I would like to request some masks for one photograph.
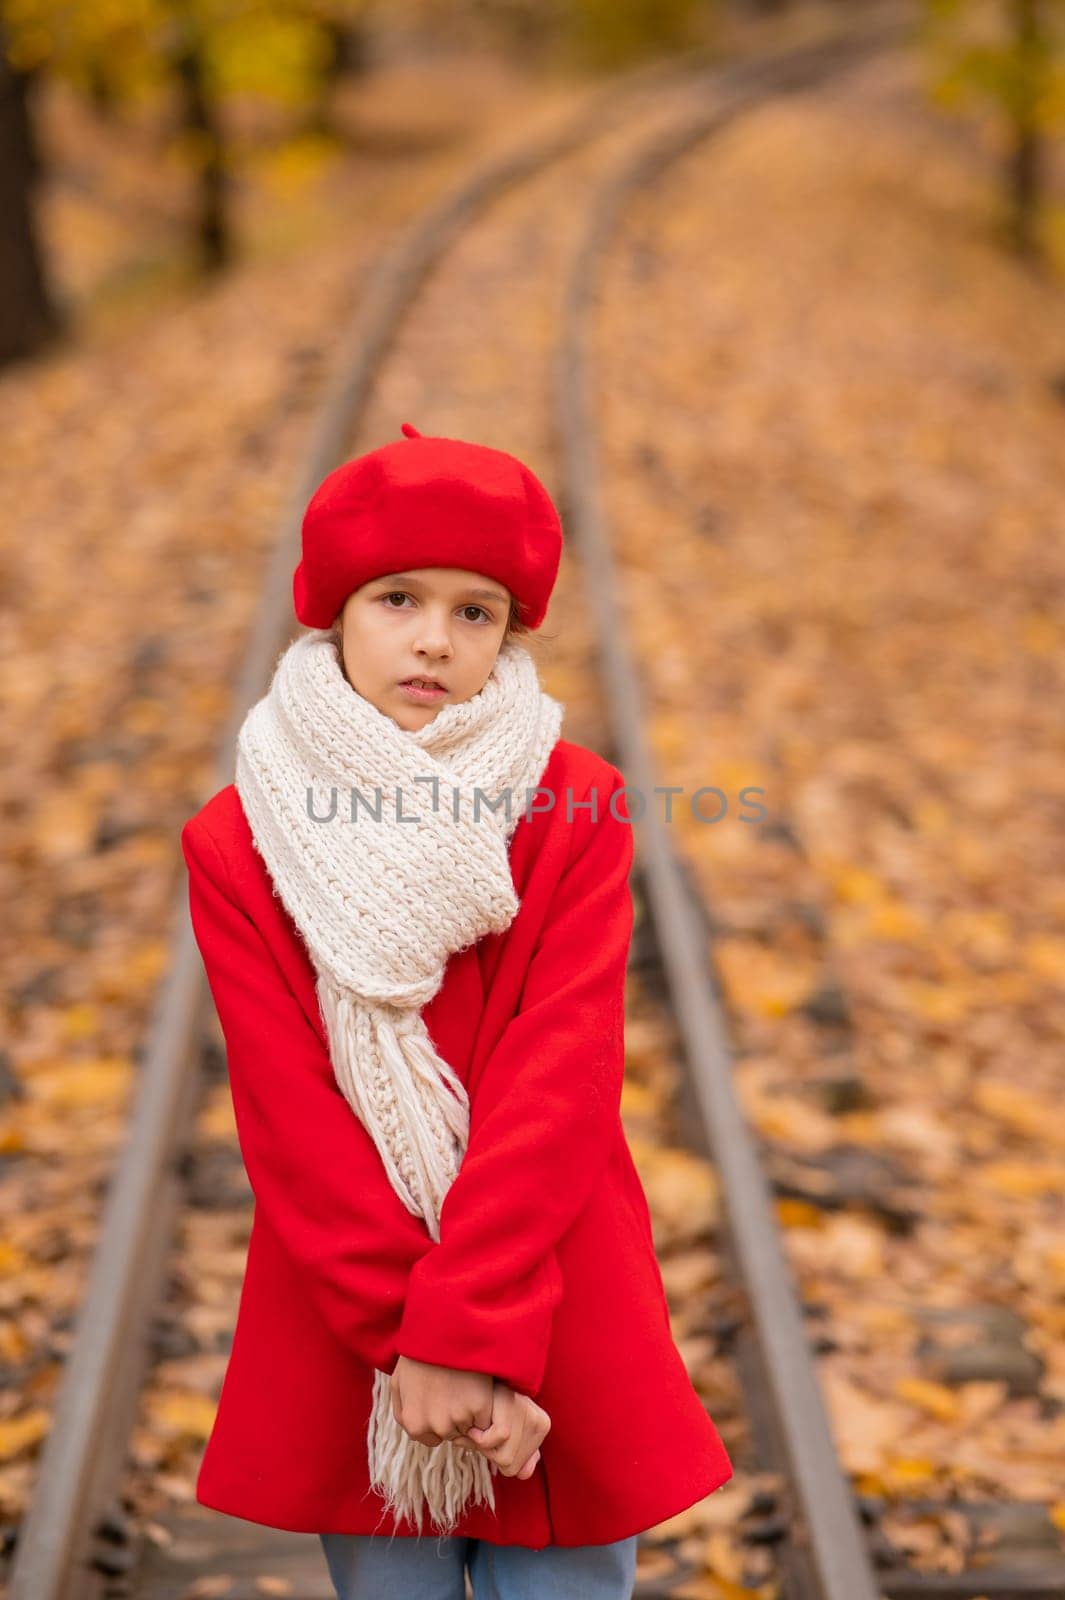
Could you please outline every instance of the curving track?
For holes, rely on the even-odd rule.
[[[592,159],[595,176],[578,246],[570,254],[557,333],[550,425],[557,435],[558,487],[595,624],[594,649],[601,667],[602,725],[588,734],[622,766],[632,787],[650,795],[655,785],[635,663],[626,643],[600,486],[590,350],[590,313],[602,255],[629,198],[684,152],[772,96],[805,89],[897,41],[905,21],[890,7],[868,12],[860,25],[772,54],[709,67],[704,63],[645,71],[590,99],[586,111],[554,137],[480,171],[427,217],[380,268],[346,348],[285,517],[220,748],[218,782],[228,782],[235,733],[248,705],[260,694],[289,626],[289,583],[305,501],[323,475],[352,448],[387,377],[387,358],[407,318],[473,224],[532,182],[572,182],[571,163]],[[181,892],[172,963],[153,1026],[129,1141],[110,1195],[90,1286],[42,1463],[34,1503],[19,1536],[9,1591],[12,1600],[47,1600],[123,1594],[161,1600],[223,1571],[233,1575],[233,1587],[203,1591],[242,1595],[241,1577],[269,1565],[303,1595],[330,1596],[316,1542],[214,1517],[207,1537],[174,1531],[169,1556],[147,1557],[129,1540],[117,1500],[179,1207],[244,1206],[249,1197],[224,1174],[207,1182],[192,1122],[211,1071],[224,1078],[223,1060],[205,1039],[206,991]],[[777,1556],[784,1594],[819,1600],[873,1600],[877,1595],[1040,1596],[1065,1594],[1065,1573],[1033,1559],[1019,1568],[939,1577],[910,1571],[877,1577],[866,1528],[834,1449],[796,1294],[778,1236],[770,1188],[733,1091],[726,1033],[705,959],[708,925],[653,807],[640,820],[639,904],[653,933],[652,959],[679,1030],[690,1102],[724,1189],[729,1261],[743,1299],[736,1352],[759,1456],[787,1485]],[[677,1556],[639,1584],[638,1595],[671,1595],[697,1575]]]

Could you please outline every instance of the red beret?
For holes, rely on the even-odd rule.
[[[559,516],[544,486],[527,466],[506,451],[460,440],[421,435],[410,423],[403,423],[404,437],[344,463],[325,477],[308,504],[302,522],[302,557],[293,575],[295,615],[308,627],[329,628],[352,591],[381,574],[423,567],[454,566],[488,575],[506,586],[517,600],[521,621],[534,630],[542,622],[560,563],[563,536]]]

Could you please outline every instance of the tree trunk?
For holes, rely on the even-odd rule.
[[[226,204],[228,193],[223,132],[217,110],[210,98],[206,73],[202,38],[194,18],[182,13],[178,19],[172,61],[181,89],[183,130],[193,135],[193,145],[198,163],[199,183],[197,236],[202,267],[206,273],[216,272],[228,264],[233,254]]]
[[[41,170],[30,108],[31,75],[18,71],[8,60],[4,35],[0,29],[0,213],[5,221],[0,233],[0,367],[36,355],[67,332],[66,318],[53,298],[33,215],[32,194]]]
[[[368,34],[361,19],[332,17],[324,19],[322,24],[327,32],[330,48],[329,58],[324,65],[303,125],[303,132],[334,139],[340,138],[334,107],[335,90],[342,78],[362,75],[366,72],[370,59]]]
[[[1017,55],[1020,90],[1015,99],[1012,114],[1012,139],[1007,172],[1010,214],[1010,233],[1014,248],[1030,260],[1040,255],[1039,221],[1043,184],[1043,148],[1037,113],[1037,95],[1043,43],[1038,0],[1013,0],[1014,47]]]

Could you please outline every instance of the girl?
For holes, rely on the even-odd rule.
[[[636,1536],[724,1484],[733,1468],[675,1346],[645,1198],[621,1125],[625,975],[632,928],[632,835],[621,772],[596,753],[559,737],[563,707],[544,693],[520,634],[541,624],[559,567],[563,530],[544,485],[512,454],[460,440],[425,437],[404,423],[404,438],[342,465],[326,478],[307,505],[294,584],[295,614],[308,629],[281,653],[268,693],[248,713],[237,740],[236,777],[183,826],[192,922],[224,1034],[238,1136],[256,1205],[232,1351],[195,1491],[199,1503],[262,1524],[320,1535],[339,1600],[463,1600],[466,1567],[477,1599],[562,1595],[617,1600],[632,1593]]]

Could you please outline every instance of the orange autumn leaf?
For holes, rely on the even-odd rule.
[[[894,1394],[942,1421],[949,1422],[957,1419],[961,1412],[957,1395],[947,1386],[915,1377],[904,1377],[894,1385]]]

